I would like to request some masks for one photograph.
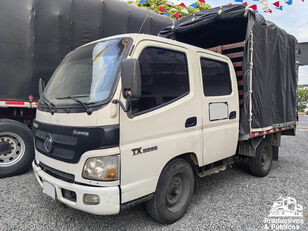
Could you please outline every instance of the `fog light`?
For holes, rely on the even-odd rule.
[[[96,205],[100,203],[100,199],[98,195],[94,194],[84,194],[83,197],[83,203],[86,205]]]

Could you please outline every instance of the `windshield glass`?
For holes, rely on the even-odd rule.
[[[121,62],[127,55],[131,41],[129,38],[119,38],[100,42],[79,48],[70,53],[63,61],[53,75],[44,92],[43,96],[48,102],[56,107],[61,106],[65,107],[66,106],[75,105],[82,106],[79,101],[84,104],[104,103],[109,100],[113,93],[116,83]],[[44,106],[46,105],[43,102],[39,102]]]

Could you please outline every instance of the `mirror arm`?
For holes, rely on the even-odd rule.
[[[128,112],[130,110],[131,102],[130,100],[127,100],[127,104],[125,107],[124,104],[119,100],[116,99],[111,102],[114,104],[119,104],[122,109],[124,112]]]

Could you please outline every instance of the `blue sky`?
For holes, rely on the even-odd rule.
[[[276,9],[272,4],[278,0],[268,0],[269,6],[272,10],[272,14],[267,13],[263,13],[262,7],[265,7],[261,4],[261,0],[244,0],[244,2],[247,2],[249,6],[255,4],[257,5],[260,12],[266,19],[273,22],[280,27],[284,29],[289,33],[294,35],[298,40],[300,42],[308,42],[308,0],[306,0],[303,3],[302,0],[293,0],[293,4],[290,6],[284,3],[287,0],[280,0],[279,2],[284,7],[282,11]],[[299,74],[299,84],[308,84],[308,66],[303,66],[305,67],[300,67]],[[235,0],[204,0],[213,7],[224,5],[230,3],[236,3]],[[197,1],[195,0],[172,0],[179,3],[183,2],[187,5]]]

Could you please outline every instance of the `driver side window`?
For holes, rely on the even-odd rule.
[[[182,52],[161,48],[153,47],[146,47],[139,56],[141,75],[141,96],[139,100],[132,103],[132,114],[137,115],[158,108],[174,101],[188,94],[189,92],[189,78],[186,54]]]

